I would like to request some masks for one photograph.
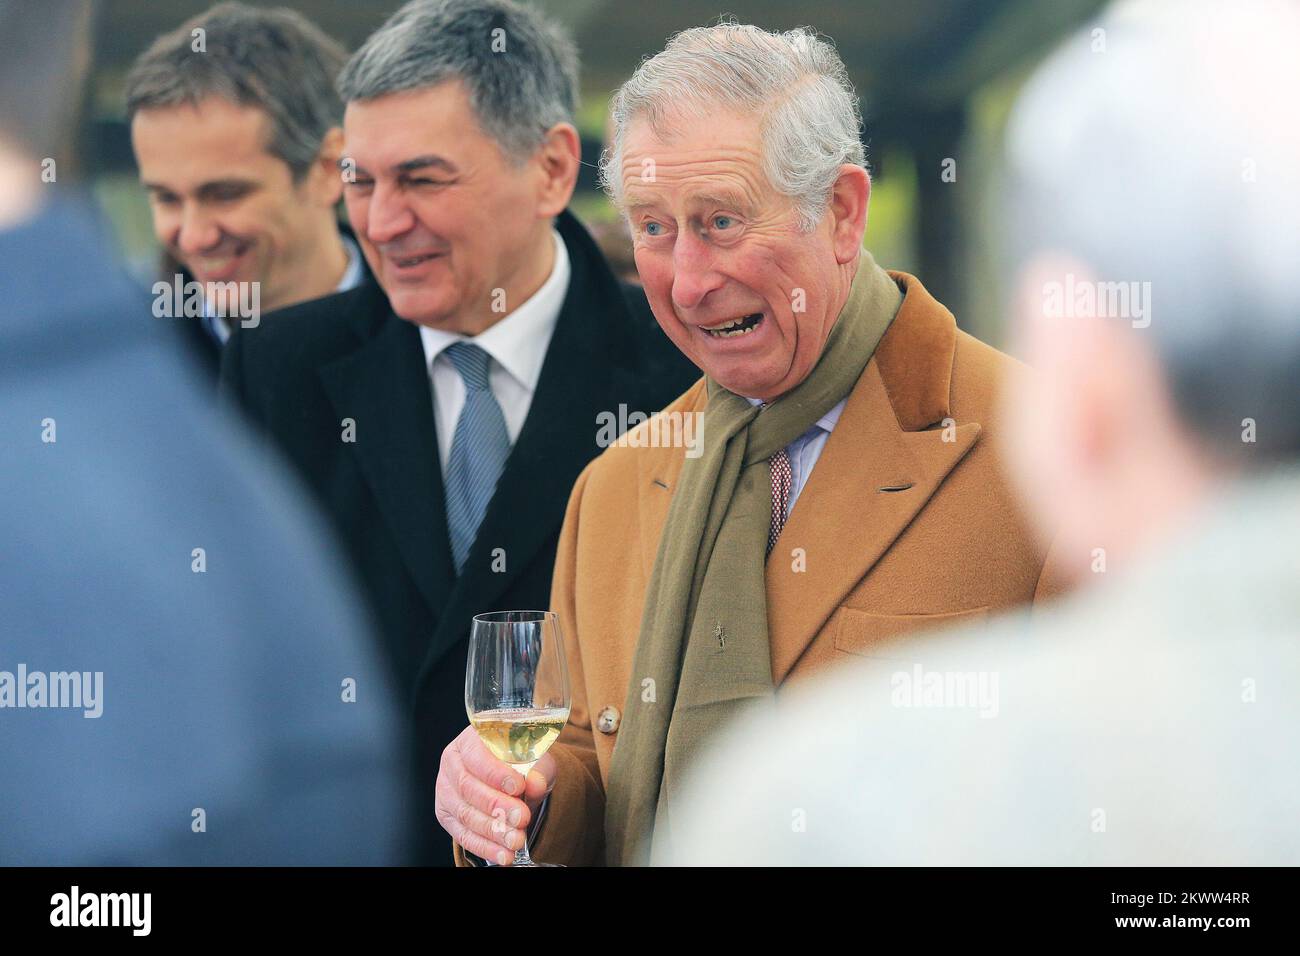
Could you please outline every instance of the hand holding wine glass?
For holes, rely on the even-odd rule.
[[[544,756],[567,722],[571,699],[558,616],[552,612],[516,611],[477,615],[471,632],[466,679],[466,707],[472,726],[445,750],[437,784],[437,817],[463,848],[489,859],[521,866],[536,866],[528,852],[525,829],[554,777],[554,761]],[[514,850],[514,861],[501,858],[505,849]],[[542,773],[530,776],[528,772],[541,762]]]
[[[444,750],[437,779],[435,813],[437,821],[463,849],[487,861],[510,866],[556,777],[556,763],[549,753],[540,758],[525,779],[508,764],[496,758],[482,741],[473,726],[468,726]]]

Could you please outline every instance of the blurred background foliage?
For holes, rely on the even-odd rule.
[[[703,0],[532,0],[571,30],[582,59],[582,104],[578,118],[586,163],[572,207],[594,230],[618,266],[631,264],[625,231],[595,183],[594,166],[603,145],[608,99],[643,58],[660,50],[669,35],[687,27],[714,23],[723,15],[774,30],[809,25],[834,41],[851,74],[863,106],[865,144],[874,182],[866,244],[881,265],[914,273],[956,314],[963,328],[997,345],[1002,341],[997,237],[991,230],[990,204],[997,202],[1002,130],[1017,90],[1040,58],[1102,8],[1104,0],[816,0],[797,4],[782,0],[737,0],[722,8]],[[212,5],[205,0],[103,0],[97,26],[94,75],[87,103],[82,172],[117,231],[130,262],[147,276],[157,256],[145,197],[137,181],[124,114],[123,79],[131,62],[156,36]],[[287,6],[302,12],[352,51],[400,5],[396,0],[245,0],[256,6]],[[944,160],[955,159],[956,181],[944,181]]]

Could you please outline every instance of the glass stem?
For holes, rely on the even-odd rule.
[[[533,821],[530,820],[528,825],[524,826],[521,830],[523,837],[523,846],[515,852],[513,866],[535,866],[531,858],[529,848],[529,830]],[[525,778],[525,793],[528,774],[537,761],[532,761],[510,765]],[[525,794],[521,793],[521,800]]]
[[[513,866],[534,866],[529,853],[527,832],[525,830],[524,835],[524,844],[522,848],[515,851]]]

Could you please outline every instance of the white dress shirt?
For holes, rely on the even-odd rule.
[[[502,410],[511,444],[516,441],[525,421],[554,329],[567,292],[571,270],[566,248],[558,233],[554,231],[555,259],[551,274],[536,293],[499,321],[474,338],[425,326],[419,329],[432,384],[435,420],[441,465],[445,473],[457,422],[465,401],[465,385],[459,373],[443,351],[454,342],[465,341],[481,347],[489,356],[489,386]]]
[[[787,516],[793,512],[794,506],[816,463],[847,402],[847,396],[830,410],[803,434],[786,446],[792,472],[791,488],[787,508]],[[762,404],[761,400],[746,398],[753,406]]]

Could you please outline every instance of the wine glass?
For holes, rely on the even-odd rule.
[[[570,687],[558,614],[548,611],[502,611],[476,615],[473,619],[468,651],[465,691],[466,710],[471,724],[490,751],[524,776],[554,743],[567,721],[571,705]],[[514,866],[546,866],[530,859],[526,828],[523,847],[515,852]]]

